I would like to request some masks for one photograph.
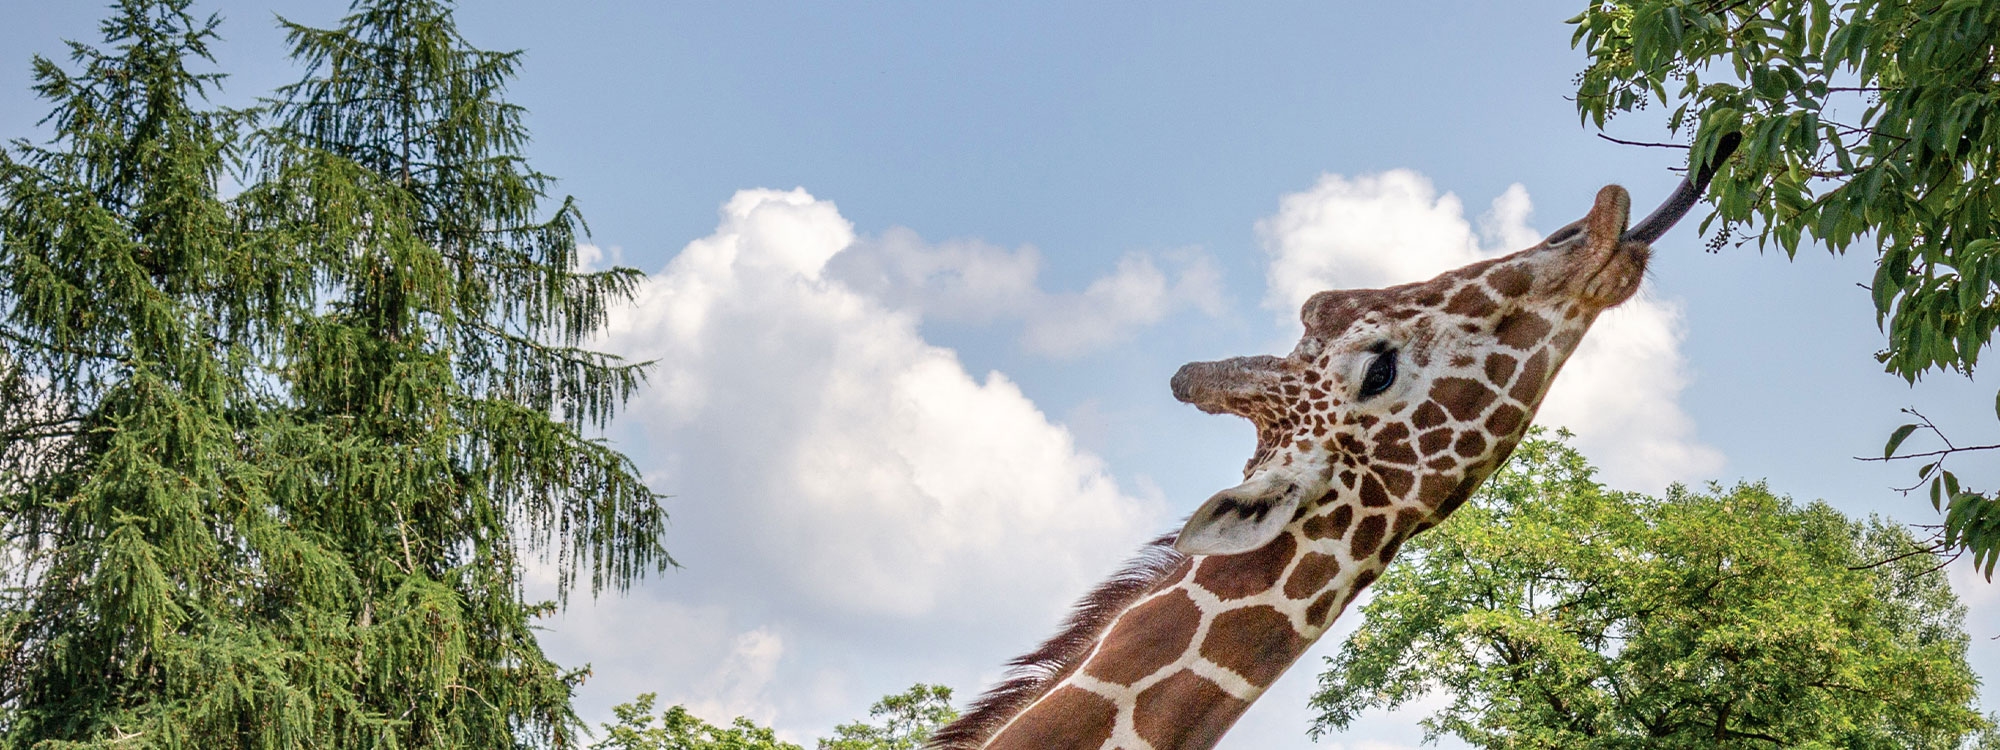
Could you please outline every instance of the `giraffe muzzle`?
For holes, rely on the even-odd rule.
[[[1189,363],[1181,367],[1172,378],[1170,385],[1174,398],[1211,414],[1232,414],[1256,420],[1252,407],[1275,389],[1282,373],[1283,359],[1275,356],[1259,355],[1217,361]]]

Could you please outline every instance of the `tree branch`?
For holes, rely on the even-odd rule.
[[[1940,450],[1918,453],[1898,455],[1886,457],[1866,457],[1856,456],[1854,460],[1877,462],[1936,456],[1944,456],[1960,452],[2000,449],[2000,444],[1959,447],[1952,447]]]
[[[1897,555],[1869,564],[1857,566],[1847,566],[1847,569],[1856,571],[1872,569],[1878,567],[1921,554],[1935,554],[1943,551],[1943,546],[1940,542],[1918,547],[1909,552]]]
[[[1623,145],[1688,150],[1689,146],[1681,144],[1629,141],[1613,137],[1600,132],[1595,135],[1602,139]]]

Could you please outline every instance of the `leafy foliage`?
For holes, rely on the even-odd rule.
[[[837,726],[833,737],[819,740],[818,750],[914,750],[921,747],[935,731],[957,718],[958,714],[950,705],[952,690],[945,686],[919,683],[900,694],[887,696],[870,707],[870,719],[881,723],[856,722]]]
[[[592,745],[593,750],[802,750],[799,746],[777,740],[773,731],[741,716],[736,718],[728,728],[716,727],[689,713],[684,706],[677,705],[653,715],[656,694],[641,694],[634,702],[614,707],[617,723],[604,725],[605,739]],[[936,730],[956,718],[958,713],[950,706],[951,691],[947,686],[919,684],[899,694],[886,696],[870,707],[870,719],[880,723],[856,722],[836,726],[834,736],[818,740],[817,750],[917,750]]]
[[[2000,93],[2000,0],[1766,0],[1593,0],[1577,18],[1574,42],[1587,50],[1592,62],[1579,77],[1577,103],[1581,115],[1601,127],[1614,115],[1658,102],[1670,108],[1668,128],[1691,135],[1696,163],[1704,163],[1723,133],[1742,132],[1745,146],[1714,181],[1718,247],[1737,231],[1752,231],[1758,243],[1795,255],[1802,243],[1820,242],[1836,253],[1871,239],[1880,258],[1871,293],[1888,340],[1879,357],[1889,371],[1913,381],[1932,369],[1970,373],[2000,327]],[[1947,514],[1945,537],[1972,550],[1989,578],[2000,551],[2000,497],[1955,488],[1940,472],[1923,473]]]
[[[1364,709],[1398,706],[1438,690],[1452,701],[1423,722],[1431,736],[1451,734],[1479,747],[1843,747],[1952,748],[1988,724],[1974,709],[1977,680],[1965,661],[1964,611],[1928,558],[1908,555],[1870,566],[1911,547],[1909,532],[1891,523],[1851,521],[1821,502],[1800,507],[1753,483],[1695,493],[1676,486],[1660,499],[1604,489],[1583,457],[1562,442],[1534,436],[1449,523],[1412,539],[1362,609],[1364,620],[1321,675],[1316,734],[1347,727]]]
[[[558,605],[522,600],[524,556],[537,553],[555,563],[562,598],[585,569],[593,592],[671,563],[657,541],[664,514],[628,459],[583,432],[601,426],[640,381],[637,367],[577,346],[635,279],[634,271],[573,272],[580,218],[568,199],[550,213],[540,208],[548,178],[525,167],[520,110],[499,98],[519,55],[476,51],[457,35],[447,5],[431,0],[359,2],[337,30],[286,25],[308,76],[254,113],[202,107],[219,75],[189,69],[208,58],[217,21],[195,19],[184,0],[123,0],[102,27],[108,50],[72,44],[77,73],[36,58],[37,91],[53,105],[51,143],[16,142],[0,159],[0,555],[0,744],[9,747],[569,747],[579,724],[568,703],[578,678],[541,654],[531,623]]]
[[[661,712],[656,720],[652,713],[657,694],[641,694],[633,703],[618,705],[613,709],[619,723],[604,725],[605,739],[591,745],[592,750],[803,750],[799,746],[777,740],[772,729],[758,726],[747,718],[737,717],[729,728],[716,727],[691,714],[682,706],[675,706]]]

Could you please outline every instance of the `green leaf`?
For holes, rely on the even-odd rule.
[[[1883,452],[1883,458],[1887,459],[1892,457],[1897,449],[1919,426],[1918,424],[1904,424],[1894,430],[1885,445]]]

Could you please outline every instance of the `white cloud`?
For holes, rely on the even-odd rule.
[[[1129,253],[1120,259],[1114,272],[1097,279],[1078,292],[1048,292],[1037,286],[1043,260],[1031,245],[1012,250],[977,241],[955,240],[931,245],[909,229],[895,228],[876,238],[865,238],[831,264],[828,275],[895,307],[919,312],[926,319],[985,323],[1005,319],[1022,321],[1021,346],[1030,352],[1051,357],[1074,357],[1123,340],[1137,330],[1184,308],[1194,308],[1212,316],[1222,313],[1221,276],[1205,256],[1187,250],[1163,254]]]
[[[766,694],[772,683],[784,651],[783,639],[766,626],[736,635],[721,665],[697,685],[694,692],[698,697],[688,703],[689,710],[712,723],[725,723],[740,715],[766,724],[779,713]]]
[[[1328,288],[1378,287],[1427,279],[1444,270],[1531,246],[1543,235],[1526,225],[1533,206],[1525,189],[1517,183],[1495,199],[1475,231],[1456,195],[1438,192],[1427,178],[1408,169],[1350,178],[1328,174],[1308,191],[1283,196],[1278,213],[1257,223],[1270,259],[1266,305],[1278,311],[1291,334],[1301,331],[1296,312],[1310,294]],[[1680,347],[1685,329],[1678,303],[1645,293],[1602,316],[1563,370],[1536,419],[1539,424],[1567,426],[1578,433],[1578,443],[1615,486],[1654,491],[1669,483],[1711,477],[1723,467],[1720,452],[1696,439],[1693,422],[1678,401],[1689,380]]]
[[[608,249],[589,243],[582,243],[577,246],[573,264],[578,272],[600,271],[623,264],[622,247],[614,246]]]
[[[1069,601],[1169,521],[1161,501],[1124,492],[1105,467],[999,372],[973,377],[951,350],[928,344],[917,331],[918,311],[885,303],[828,272],[829,262],[857,248],[855,231],[832,204],[800,191],[746,190],[726,203],[716,232],[694,242],[642,284],[633,303],[614,311],[601,347],[634,359],[656,360],[648,388],[621,414],[619,444],[671,498],[672,525],[665,543],[685,568],[635,590],[631,599],[604,600],[565,613],[548,640],[556,651],[593,662],[601,679],[587,686],[586,702],[605,706],[649,689],[699,710],[771,720],[794,735],[858,717],[856,707],[918,680],[940,680],[970,654],[997,667],[994,636],[1005,636],[1001,650],[1024,649],[1019,633],[1050,630]],[[923,249],[918,258],[950,270],[965,295],[1007,298],[1032,288],[1032,264],[967,243]],[[1152,292],[1114,289],[1093,294],[1115,301]],[[920,665],[898,673],[888,662]]]

